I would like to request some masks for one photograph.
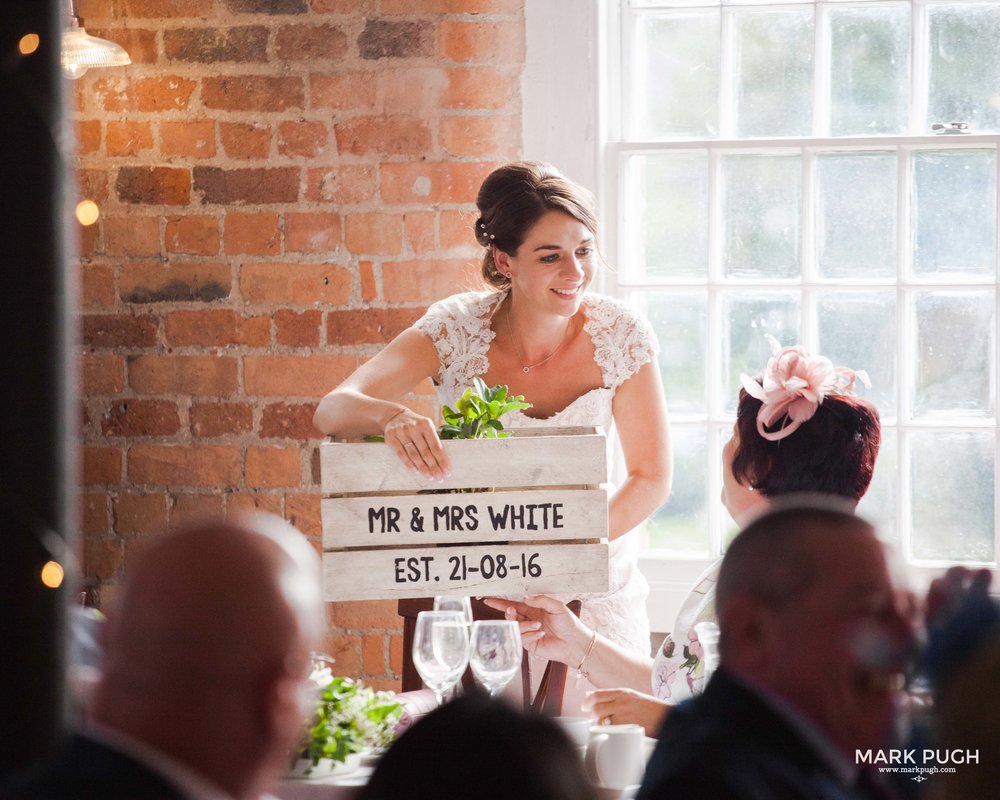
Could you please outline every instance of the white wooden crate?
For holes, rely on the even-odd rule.
[[[451,478],[434,482],[406,469],[386,444],[326,441],[321,447],[324,590],[327,600],[401,599],[446,594],[469,595],[607,591],[608,583],[606,442],[603,432],[593,428],[555,428],[518,431],[510,438],[494,440],[451,440],[443,443],[451,465]]]

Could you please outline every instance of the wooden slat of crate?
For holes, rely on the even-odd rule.
[[[408,470],[387,444],[326,441],[320,447],[322,489],[324,495],[461,488],[545,486],[600,485],[607,480],[606,447],[604,434],[592,428],[555,431],[550,436],[536,431],[531,435],[492,440],[453,440],[443,442],[451,467],[451,476],[442,481],[434,481]]]
[[[366,546],[446,544],[474,541],[487,542],[494,541],[599,539],[607,537],[607,492],[603,489],[570,490],[566,489],[536,490],[324,498],[322,502],[323,549]]]
[[[448,594],[475,595],[521,595],[529,593],[599,592],[608,590],[608,545],[603,543],[576,543],[571,544],[481,545],[325,552],[323,559],[325,599],[329,601],[414,598]],[[501,556],[506,569],[505,578],[498,575]],[[525,571],[531,572],[536,569],[542,574],[524,576]],[[483,578],[483,570],[490,572],[494,573],[488,578]]]

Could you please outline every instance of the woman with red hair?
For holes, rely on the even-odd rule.
[[[870,484],[880,443],[880,425],[877,411],[871,403],[854,395],[856,381],[869,385],[866,373],[835,366],[825,357],[813,356],[799,346],[783,347],[771,336],[772,356],[763,372],[754,378],[744,375],[732,437],[723,449],[723,504],[740,527],[770,508],[776,497],[805,493],[833,495],[857,504]],[[492,599],[486,603],[520,621],[525,648],[576,668],[597,687],[626,687],[599,689],[590,696],[592,712],[602,721],[618,723],[637,722],[644,725],[649,735],[654,735],[671,707],[701,689],[703,679],[702,646],[694,626],[715,620],[714,590],[719,565],[717,561],[696,582],[678,613],[674,627],[652,660],[625,651],[580,622],[561,602],[542,594],[520,602]]]

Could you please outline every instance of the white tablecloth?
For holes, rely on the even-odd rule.
[[[263,800],[354,800],[360,792],[360,787],[365,784],[372,771],[371,766],[363,766],[345,775],[313,779],[285,779],[272,789],[270,797]]]

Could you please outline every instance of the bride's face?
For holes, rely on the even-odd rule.
[[[585,225],[571,215],[558,211],[549,211],[529,230],[523,243],[512,256],[496,250],[495,259],[501,272],[511,272],[512,290],[516,296],[525,298],[529,305],[564,316],[570,316],[578,310],[584,293],[593,280],[596,269],[596,253],[594,236]]]
[[[750,520],[767,510],[769,502],[765,496],[737,480],[732,471],[733,460],[739,445],[739,433],[737,428],[734,424],[732,437],[725,446],[723,452],[723,486],[721,496],[721,500],[735,522],[741,527],[745,526]]]

